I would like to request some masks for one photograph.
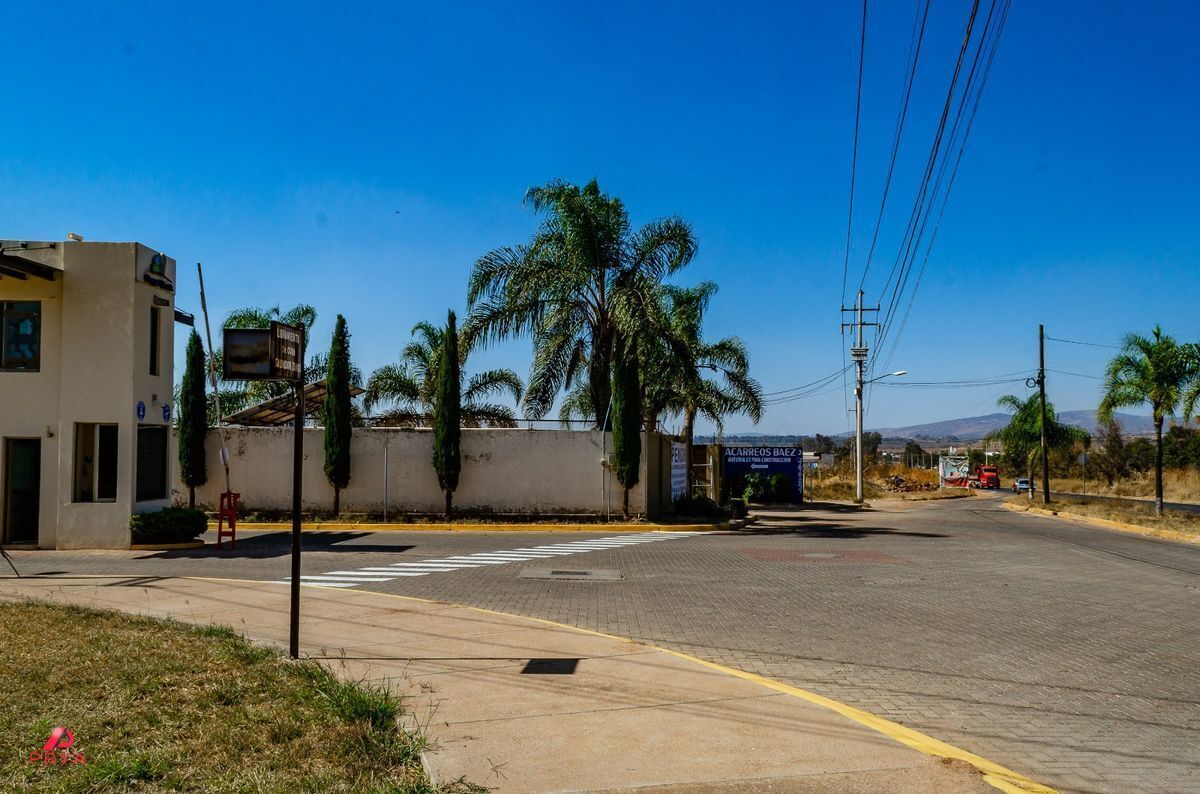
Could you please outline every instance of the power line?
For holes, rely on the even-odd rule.
[[[848,275],[848,269],[853,215],[858,141],[861,110],[861,102],[865,52],[865,38],[867,14],[867,0],[863,0],[863,10],[860,31],[860,55],[858,75],[854,135],[850,184],[849,205],[844,264],[841,303],[844,303],[845,291]]]
[[[966,147],[999,43],[1011,4],[1011,0],[1005,0],[980,79],[977,85],[971,111],[966,124],[943,197],[940,209],[927,245],[920,269],[899,327],[887,357],[885,367],[891,362],[907,324],[918,291],[943,219],[944,214]],[[979,48],[976,53],[951,134],[952,142],[957,131],[973,80],[979,56],[985,47],[988,30],[993,16],[990,9]],[[947,162],[943,160],[935,185],[935,194],[940,186]]]
[[[889,164],[879,210],[876,221],[869,250],[859,288],[863,288],[871,266],[883,218],[908,108],[927,21],[931,0],[926,0],[924,11],[920,18],[919,34],[915,35],[915,45],[910,42],[910,61],[906,73],[906,83],[895,130]],[[916,21],[914,18],[914,34],[917,30]]]
[[[1077,340],[1072,340],[1050,337],[1045,337],[1046,341],[1051,341],[1100,348],[1114,349],[1118,350],[1122,349],[1121,346],[1097,343]]]
[[[806,389],[815,386],[824,384],[826,382],[836,378],[850,367],[847,366],[812,382],[798,386],[770,392],[764,392],[763,396],[781,395],[787,393]]]
[[[902,280],[905,270],[901,265],[907,258],[917,231],[922,209],[926,204],[929,185],[939,156],[947,122],[964,60],[968,49],[979,5],[979,0],[974,0],[938,126],[909,220],[902,240],[901,248],[881,292],[886,293],[895,277],[896,286],[883,323],[886,328],[894,311],[895,302],[899,294],[903,291]]]
[[[1096,380],[1104,380],[1104,377],[1099,376],[1052,369],[1048,369],[1047,371],[1065,375]]]

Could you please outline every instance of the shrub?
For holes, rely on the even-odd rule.
[[[202,535],[207,529],[207,517],[201,510],[169,507],[156,512],[137,514],[132,515],[130,519],[131,539],[133,544],[183,543],[193,541]]]
[[[742,495],[746,502],[759,503],[763,503],[771,497],[770,484],[766,477],[759,473],[755,472],[746,475],[744,478],[744,490]]]

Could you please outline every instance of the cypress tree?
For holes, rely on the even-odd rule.
[[[189,507],[195,509],[195,488],[207,482],[205,439],[208,423],[205,387],[205,353],[198,333],[193,329],[186,347],[185,364],[178,406],[178,453],[181,481],[189,488]]]
[[[326,385],[327,391],[323,408],[324,438],[324,469],[327,479],[334,489],[333,515],[340,514],[340,490],[348,486],[351,476],[351,412],[349,334],[344,316],[338,314],[327,362]]]
[[[629,502],[629,491],[639,483],[640,473],[642,412],[640,379],[635,351],[619,337],[615,346],[612,367],[613,459],[613,467],[618,480],[623,487],[623,513],[626,519],[630,519]]]
[[[445,495],[445,517],[450,520],[452,514],[452,498],[458,484],[461,467],[461,428],[460,423],[461,401],[461,391],[456,320],[454,312],[449,310],[446,330],[443,336],[438,367],[433,419],[434,449],[433,461],[439,484]]]

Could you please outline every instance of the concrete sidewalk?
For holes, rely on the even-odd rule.
[[[832,710],[688,658],[627,641],[531,619],[451,605],[360,591],[304,587],[301,638],[303,654],[321,660],[346,678],[386,681],[407,699],[411,719],[427,731],[435,745],[425,760],[436,783],[462,778],[501,791],[561,791],[654,788],[700,792],[755,790],[812,792],[853,791],[926,792],[992,791],[972,767],[924,754]],[[32,598],[102,607],[196,623],[228,625],[256,640],[287,646],[288,587],[250,581],[140,577],[56,578],[0,579],[0,599]]]

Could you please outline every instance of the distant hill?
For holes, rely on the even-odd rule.
[[[989,433],[1006,425],[1012,415],[1005,413],[993,413],[980,416],[948,420],[900,427],[872,428],[872,432],[879,432],[887,442],[896,440],[939,441],[978,441]],[[791,446],[811,440],[811,436],[752,433],[741,433],[724,437],[724,443],[742,443]],[[1118,413],[1114,415],[1124,434],[1132,436],[1145,436],[1154,433],[1151,417]],[[1086,430],[1094,435],[1096,431],[1096,410],[1077,410],[1059,412],[1060,421]],[[711,443],[712,438],[707,436],[697,436],[697,443]],[[833,437],[845,437],[850,433],[829,434]]]
[[[985,435],[1006,425],[1012,415],[1005,413],[993,413],[985,415],[902,427],[874,429],[885,437],[924,440],[939,440],[953,437],[963,441],[981,440]],[[1150,417],[1119,413],[1114,416],[1125,435],[1146,435],[1153,432],[1153,425]],[[1096,432],[1096,410],[1091,410],[1060,411],[1059,420],[1063,423],[1079,427],[1093,434]]]

